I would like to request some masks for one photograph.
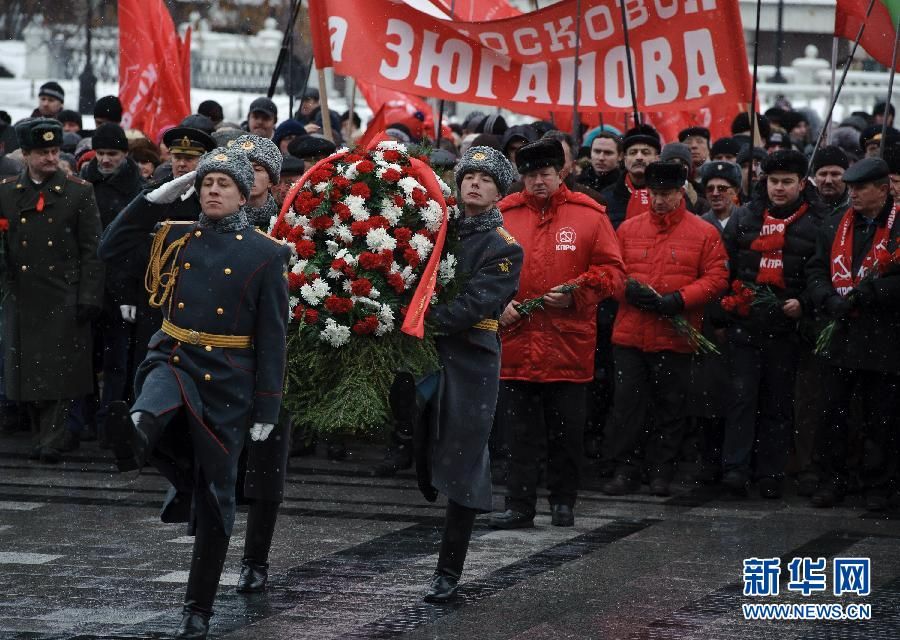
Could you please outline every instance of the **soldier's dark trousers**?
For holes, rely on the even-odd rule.
[[[831,483],[843,491],[848,485],[848,417],[852,400],[855,396],[860,402],[861,428],[866,441],[862,467],[862,481],[867,491],[888,493],[894,486],[898,464],[898,423],[897,412],[900,407],[900,377],[880,372],[824,366],[822,370],[823,390],[825,401],[825,415],[816,433],[814,461],[821,483]]]
[[[267,565],[274,534],[280,502],[257,499],[251,501],[248,510],[243,559],[258,565]]]
[[[29,417],[34,440],[34,446],[49,449],[60,449],[63,442],[66,421],[72,402],[71,398],[64,400],[54,400],[31,402],[25,403]]]
[[[504,412],[503,417],[510,453],[507,486],[506,508],[533,516],[536,508],[537,487],[544,446],[547,451],[547,484],[550,504],[563,504],[574,507],[580,482],[580,470],[583,452],[583,434],[586,418],[588,383],[553,382],[549,383],[537,383],[518,381],[502,381],[500,391]]]
[[[669,351],[657,352],[645,352],[638,349],[617,346],[613,348],[615,373],[614,400],[608,423],[607,436],[617,475],[623,475],[634,480],[639,479],[642,469],[646,467],[649,477],[671,480],[684,432],[686,401],[690,378],[691,355]]]
[[[458,579],[462,573],[467,552],[477,511],[458,504],[449,499],[446,511],[444,532],[442,537],[436,572]]]
[[[208,615],[212,613],[215,597],[223,569],[230,537],[225,534],[219,518],[215,513],[215,507],[205,500],[198,499],[196,506],[196,530],[191,563],[184,605],[185,609]]]
[[[780,477],[784,474],[791,445],[793,430],[793,402],[796,368],[796,343],[788,336],[754,336],[752,341],[745,339],[731,339],[734,334],[730,332],[732,359],[732,388],[727,410],[723,451],[723,472],[738,472],[748,479],[751,474],[751,464],[756,442],[756,477]]]

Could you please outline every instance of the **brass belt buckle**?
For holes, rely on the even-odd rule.
[[[193,345],[198,345],[200,342],[200,332],[193,330],[188,331],[188,337],[187,341]]]

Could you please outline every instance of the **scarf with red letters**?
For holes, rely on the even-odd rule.
[[[857,273],[852,274],[853,254],[853,229],[856,213],[852,207],[844,213],[840,224],[835,235],[831,250],[831,267],[832,285],[837,293],[843,296],[847,296],[875,265],[878,253],[886,251],[888,241],[897,213],[897,208],[892,209],[885,226],[877,228],[870,248],[863,260]]]
[[[774,218],[767,209],[763,213],[763,222],[759,236],[750,245],[751,250],[762,252],[756,283],[762,285],[771,285],[781,289],[785,289],[783,251],[787,227],[807,213],[809,206],[805,201],[792,215],[784,219]]]
[[[630,175],[626,174],[625,179],[625,184],[630,194],[629,201],[626,210],[626,220],[630,219],[647,212],[650,208],[649,190],[646,188],[638,188],[634,187]]]

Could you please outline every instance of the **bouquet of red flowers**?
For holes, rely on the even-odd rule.
[[[686,338],[695,352],[702,354],[720,355],[720,352],[714,343],[708,339],[698,330],[682,315],[676,315],[668,318],[677,332]],[[637,283],[644,291],[651,292],[657,296],[661,297],[659,293],[649,285],[641,282],[633,278],[629,278],[628,281]]]
[[[421,341],[398,330],[416,294],[428,291],[427,298],[415,300],[418,313],[436,300],[454,279],[456,261],[440,230],[460,216],[448,186],[423,162],[410,156],[404,145],[384,141],[371,150],[340,151],[314,166],[291,188],[278,219],[273,219],[269,234],[288,243],[292,252],[288,277],[291,316],[296,330],[289,332],[288,353],[289,360],[285,404],[297,422],[322,431],[367,431],[389,422],[388,391],[395,371],[401,369],[420,374],[437,367],[436,353],[430,336]],[[430,260],[439,260],[427,287],[418,287]]]
[[[719,305],[726,311],[742,317],[748,317],[753,306],[772,307],[779,307],[784,304],[770,287],[757,285],[752,283],[746,283],[740,280],[735,280],[732,284],[732,293],[722,298]]]
[[[585,287],[606,293],[608,295],[612,293],[610,286],[609,276],[606,271],[598,267],[592,267],[587,271],[576,279],[553,288],[550,292],[557,293],[569,293],[581,287]],[[544,308],[544,299],[542,295],[537,297],[528,299],[515,306],[516,311],[523,316],[527,316],[531,314],[536,310]]]

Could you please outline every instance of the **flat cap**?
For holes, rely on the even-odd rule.
[[[839,147],[834,145],[830,145],[822,148],[816,153],[812,160],[812,170],[814,173],[824,166],[839,166],[845,169],[849,168],[849,159],[846,153]]]
[[[171,153],[176,153],[186,155],[200,156],[216,147],[215,143],[211,136],[205,132],[194,128],[182,126],[178,126],[168,130],[163,137],[163,142]]]
[[[333,154],[336,150],[336,145],[322,136],[312,134],[298,137],[289,143],[288,148],[288,152],[295,157],[302,159],[306,159],[318,157],[324,157]]]
[[[844,173],[843,180],[845,184],[864,184],[889,177],[890,169],[887,163],[882,158],[870,157],[858,161]]]
[[[179,125],[182,127],[188,127],[202,131],[210,135],[215,129],[215,125],[209,117],[198,113],[196,114],[192,114],[184,118]]]
[[[565,163],[565,155],[562,145],[557,139],[543,138],[521,147],[516,154],[517,170],[522,175],[532,171],[551,166],[561,170]]]
[[[19,144],[23,151],[27,151],[62,146],[63,134],[61,124],[58,120],[49,118],[30,118],[15,124],[15,130]]]
[[[463,178],[466,174],[478,171],[488,174],[493,178],[501,195],[505,195],[514,178],[513,167],[507,158],[499,151],[491,147],[481,146],[474,146],[469,148],[460,159],[455,168],[455,179],[459,188]]]
[[[626,131],[623,138],[623,150],[626,151],[631,146],[635,144],[646,144],[656,149],[658,154],[661,150],[661,141],[658,131],[652,126],[645,124],[641,124]]]
[[[676,162],[665,162],[657,161],[649,164],[645,172],[645,179],[647,188],[652,189],[679,189],[683,187],[688,178],[688,171],[686,167],[680,163]]]
[[[678,140],[683,143],[687,138],[696,136],[705,138],[709,143],[711,136],[711,134],[708,128],[702,127],[689,127],[680,131],[678,135]]]
[[[277,119],[277,108],[274,102],[270,99],[266,97],[258,97],[251,102],[248,110],[248,114],[256,112],[261,112]]]
[[[708,181],[714,178],[723,179],[737,189],[741,188],[742,182],[742,175],[740,167],[736,163],[721,161],[711,161],[703,164],[700,168],[699,175],[701,183],[705,188]]]
[[[796,173],[801,179],[806,176],[808,168],[808,162],[804,154],[795,150],[778,150],[769,155],[762,164],[762,171],[768,175],[779,172],[788,173]]]

